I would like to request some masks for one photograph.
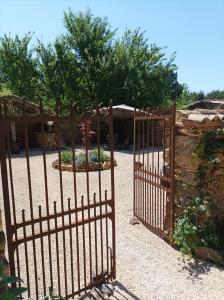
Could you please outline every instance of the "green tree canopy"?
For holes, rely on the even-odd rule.
[[[0,83],[10,90],[14,93],[20,96],[28,98],[34,100],[35,98],[38,81],[37,60],[33,56],[33,50],[29,45],[32,37],[30,33],[28,33],[21,38],[17,35],[13,38],[10,36],[5,35],[2,37],[0,37]]]
[[[73,53],[77,68],[76,72],[77,74],[78,91],[74,96],[79,102],[88,103],[94,103],[104,101],[107,99],[101,99],[100,95],[103,94],[101,90],[105,88],[103,85],[106,74],[105,63],[109,58],[112,52],[112,44],[115,31],[112,31],[106,18],[94,17],[89,10],[85,14],[81,13],[75,14],[70,10],[64,13],[64,23],[67,30],[66,39]]]
[[[62,37],[56,39],[53,45],[50,44],[46,45],[39,41],[36,49],[38,60],[38,70],[40,75],[41,83],[39,94],[44,101],[47,105],[53,107],[57,103],[63,104],[69,101],[73,97],[77,90],[76,91],[77,86],[76,81],[77,77],[76,71],[77,69],[73,54],[69,48],[64,38]]]
[[[205,95],[205,98],[208,99],[224,99],[224,90],[214,90],[210,92]]]
[[[24,96],[32,100],[43,99],[46,105],[52,107],[57,103],[64,104],[77,101],[81,104],[100,103],[108,104],[111,98],[115,104],[123,103],[137,107],[141,106],[165,104],[179,97],[183,89],[177,79],[177,69],[174,61],[175,55],[167,59],[163,50],[154,44],[150,45],[143,32],[139,29],[133,31],[127,30],[120,39],[115,38],[116,31],[112,30],[106,18],[94,17],[90,11],[75,14],[70,8],[64,15],[64,23],[66,30],[65,36],[60,36],[52,43],[47,45],[39,41],[35,48],[30,47],[31,35],[27,34],[23,38],[4,36],[0,41],[0,81],[8,88],[20,96]]]

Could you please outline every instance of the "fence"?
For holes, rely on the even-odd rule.
[[[27,296],[33,299],[41,299],[47,295],[49,286],[58,294],[71,299],[76,295],[80,295],[95,286],[103,282],[115,279],[116,275],[114,191],[113,119],[111,105],[105,113],[108,115],[110,131],[110,145],[109,159],[111,167],[103,177],[100,159],[100,128],[101,116],[98,108],[81,110],[75,109],[72,105],[67,110],[62,112],[58,107],[55,112],[49,114],[40,103],[39,112],[31,115],[27,113],[25,104],[15,111],[4,99],[0,104],[0,152],[2,191],[5,214],[5,221],[10,269],[10,274],[22,278],[28,289]],[[71,132],[75,133],[75,127],[79,126],[80,118],[85,126],[84,141],[84,150],[77,149],[74,134],[72,134],[71,147],[72,159],[70,172],[63,171],[61,135],[61,127],[65,124],[71,127]],[[96,163],[98,167],[97,172],[91,172],[89,134],[87,127],[91,120],[95,120],[98,159]],[[24,133],[24,150],[18,155],[11,155],[11,123],[21,126]],[[28,126],[33,123],[39,123],[43,144],[41,149],[37,150],[30,149],[29,145]],[[45,125],[50,122],[54,124],[56,140],[56,151],[48,151],[45,142]],[[77,172],[78,156],[81,150],[84,161],[85,172],[81,173]],[[52,159],[57,159],[58,171],[52,168]]]
[[[175,104],[170,108],[150,108],[142,110],[136,110],[134,120],[134,208],[134,215],[146,226],[153,232],[165,239],[171,241],[173,226],[174,169],[175,142],[174,140],[175,120]],[[138,139],[135,138],[137,134]]]

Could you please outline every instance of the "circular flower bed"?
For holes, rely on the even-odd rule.
[[[81,152],[77,155],[75,155],[75,160],[73,164],[73,155],[71,151],[63,151],[61,154],[61,166],[59,163],[59,159],[56,160],[52,162],[52,167],[58,170],[64,171],[68,171],[73,172],[73,171],[80,172],[91,171],[106,170],[111,169],[111,161],[109,156],[105,154],[101,149],[99,153],[97,149],[95,149],[88,152],[88,163],[87,161],[85,152]],[[116,160],[114,160],[113,166],[117,166]]]

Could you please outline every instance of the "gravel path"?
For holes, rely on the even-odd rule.
[[[198,260],[193,259],[189,259],[181,254],[140,224],[135,226],[129,225],[129,220],[132,215],[133,187],[133,176],[132,171],[133,159],[132,154],[126,153],[116,152],[115,155],[118,165],[115,169],[116,203],[116,224],[117,246],[117,279],[114,283],[115,289],[115,293],[110,299],[118,300],[133,299],[149,300],[154,299],[162,300],[181,299],[207,299],[212,300],[219,299],[224,299],[224,274],[223,270],[216,267],[212,264]],[[28,195],[27,183],[25,158],[21,156],[12,160],[14,172],[18,179],[14,182],[17,199],[21,203],[17,208],[17,215],[20,216],[22,208],[26,208]],[[35,212],[38,205],[44,205],[44,187],[42,163],[42,158],[39,153],[34,151],[30,161],[32,172],[32,176],[34,207]],[[50,154],[47,158],[49,185],[49,198],[51,203],[59,199],[60,191],[58,175],[58,171],[51,168],[51,162],[56,158],[56,154]],[[64,197],[71,197],[72,189],[72,173],[67,172],[62,174],[65,188],[64,193]],[[78,174],[78,190],[80,196],[83,191],[85,180],[85,174]],[[90,178],[90,184],[91,191],[95,191],[97,184],[97,176],[91,173]],[[110,176],[109,171],[102,172],[103,187],[107,187]]]

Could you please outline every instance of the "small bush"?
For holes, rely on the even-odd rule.
[[[100,150],[98,154],[98,149],[94,149],[88,152],[88,161],[91,162],[103,162],[105,161],[110,157],[104,153],[103,150]],[[61,161],[64,163],[71,163],[73,158],[72,151],[64,151],[62,152],[61,153]],[[82,164],[86,163],[87,159],[86,158],[86,153],[82,151],[83,152],[81,152],[75,156],[75,163]]]
[[[108,155],[105,154],[103,150],[100,150],[98,153],[98,149],[93,149],[90,153],[90,160],[94,162],[103,162],[107,160],[108,159]]]
[[[77,163],[82,164],[86,163],[87,159],[86,158],[86,154],[82,152],[80,153],[77,155],[76,154],[75,161]]]
[[[173,237],[175,243],[180,249],[184,253],[190,255],[194,253],[194,248],[201,246],[206,246],[218,250],[224,250],[224,238],[223,236],[224,224],[215,223],[215,221],[209,220],[205,223],[199,224],[197,222],[198,217],[203,214],[207,212],[208,213],[210,209],[209,204],[210,206],[213,200],[208,201],[199,197],[197,197],[191,201],[184,211],[183,215],[178,218],[176,222]]]
[[[72,152],[70,151],[65,151],[61,152],[61,160],[63,163],[67,163],[72,162]]]
[[[22,299],[22,294],[27,291],[27,288],[23,287],[15,287],[11,288],[9,285],[12,283],[24,282],[20,279],[20,278],[12,276],[11,277],[4,274],[4,267],[2,263],[0,263],[0,300],[11,300]]]
[[[173,238],[175,242],[175,243],[180,249],[183,253],[190,255],[192,254],[193,249],[199,245],[199,238],[198,229],[196,225],[194,224],[189,216],[185,216],[178,218],[176,224],[174,233]]]

